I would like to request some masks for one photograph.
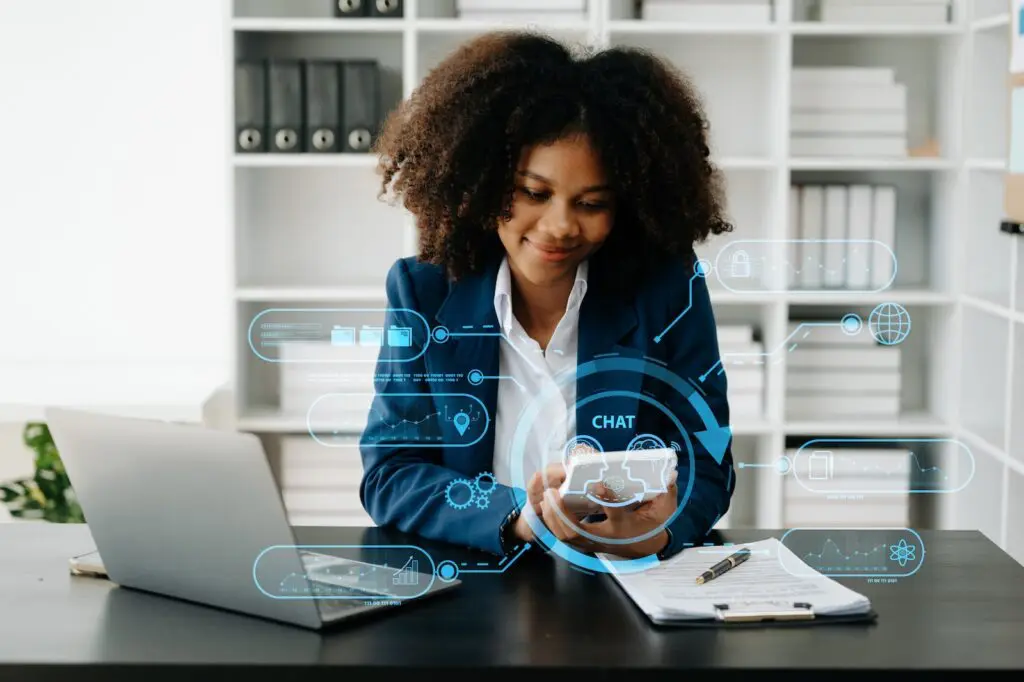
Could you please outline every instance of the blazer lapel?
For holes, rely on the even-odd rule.
[[[495,421],[498,388],[497,379],[489,378],[473,381],[479,371],[479,377],[496,377],[499,372],[499,357],[500,329],[494,308],[493,298],[499,263],[481,272],[467,276],[452,284],[447,297],[435,315],[436,322],[447,329],[450,337],[441,344],[432,338],[427,371],[449,372],[456,368],[464,373],[464,381],[442,391],[454,393],[468,393],[481,401],[487,412],[489,423],[484,437],[472,447],[460,449],[468,454],[464,461],[468,474],[490,469],[493,457]],[[451,443],[455,433],[448,435],[445,440]]]
[[[577,435],[585,435],[596,439],[606,451],[624,450],[635,434],[634,426],[636,421],[643,375],[640,371],[600,367],[614,357],[640,360],[643,356],[642,350],[621,343],[637,327],[637,316],[634,304],[621,294],[595,285],[592,296],[589,288],[581,308],[577,359]],[[601,284],[598,278],[594,285]]]

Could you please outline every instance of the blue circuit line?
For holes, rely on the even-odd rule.
[[[735,356],[740,357],[752,356],[755,357],[769,357],[788,345],[790,340],[795,336],[805,327],[829,327],[842,326],[842,322],[834,322],[814,323],[804,322],[797,326],[792,333],[783,340],[776,349],[768,353],[751,353],[747,352],[727,353],[723,354],[706,372],[698,378],[703,383],[711,372],[720,367],[719,374],[724,371],[724,367],[722,358]],[[790,352],[798,346],[794,344],[789,348]]]
[[[689,293],[689,300],[685,309],[659,334],[654,337],[654,343],[659,343],[666,333],[692,308],[693,302],[693,284],[694,280],[702,276],[696,273],[691,278],[688,283]]]
[[[503,567],[494,569],[480,569],[460,570],[460,573],[503,573],[524,553],[531,547],[531,543],[525,543],[517,554],[513,555]],[[501,566],[501,562],[499,562],[499,566]]]

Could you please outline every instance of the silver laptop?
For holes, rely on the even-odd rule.
[[[460,584],[459,580],[443,581],[431,574],[411,573],[409,566],[389,568],[351,555],[360,549],[312,551],[297,545],[283,502],[260,440],[253,434],[50,407],[44,415],[110,580],[119,585],[308,628],[317,629],[440,594]],[[405,572],[389,580],[399,569]]]

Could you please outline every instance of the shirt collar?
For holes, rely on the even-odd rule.
[[[503,332],[507,335],[511,333],[513,317],[511,299],[511,275],[507,255],[503,257],[497,275],[494,298],[494,304],[496,315]],[[589,266],[589,260],[584,260],[578,265],[573,286],[568,299],[566,309],[567,313],[575,311],[580,307],[587,290]]]

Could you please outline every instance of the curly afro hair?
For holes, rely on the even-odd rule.
[[[724,218],[723,180],[711,162],[706,133],[709,125],[694,87],[672,65],[642,49],[619,47],[575,56],[570,48],[553,39],[533,32],[502,31],[485,34],[460,46],[427,75],[414,94],[388,115],[374,144],[383,181],[379,198],[391,192],[415,216],[419,233],[419,260],[443,266],[452,280],[481,269],[504,253],[497,232],[498,221],[510,217],[515,174],[522,150],[537,144],[548,144],[573,134],[586,134],[601,160],[615,196],[616,212],[612,234],[591,259],[614,258],[614,275],[624,286],[661,257],[692,255],[694,244],[733,228]]]

